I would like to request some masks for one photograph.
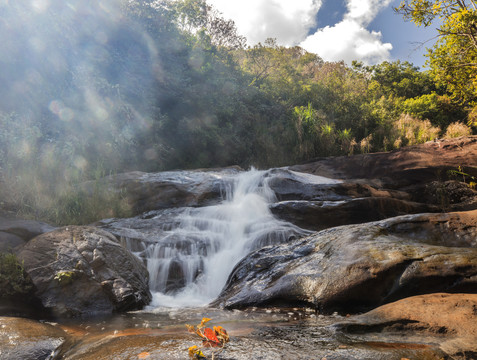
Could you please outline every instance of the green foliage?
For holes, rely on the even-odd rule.
[[[274,38],[247,49],[235,26],[204,0],[155,1],[151,0],[113,1],[107,11],[100,3],[72,0],[67,3],[48,2],[48,11],[36,11],[25,2],[1,2],[0,39],[4,48],[0,73],[0,175],[4,185],[0,189],[0,201],[21,215],[60,224],[82,224],[112,216],[127,216],[130,212],[123,193],[110,191],[101,176],[132,170],[155,171],[183,168],[218,167],[232,165],[265,167],[282,166],[323,156],[387,150],[408,144],[418,143],[434,138],[438,127],[443,130],[456,121],[477,123],[477,111],[471,96],[474,91],[472,73],[457,72],[461,67],[447,66],[445,77],[438,59],[445,59],[445,51],[434,49],[431,71],[421,71],[410,63],[397,61],[368,66],[355,62],[351,68],[343,62],[326,62],[301,48],[279,46]],[[442,2],[413,0],[400,9],[426,25],[442,12]],[[456,12],[448,8],[449,26],[456,28],[458,20],[470,26],[473,12]],[[88,26],[77,26],[77,12],[78,8],[88,21]],[[472,84],[458,91],[456,82]],[[462,17],[453,19],[453,12]]]
[[[467,170],[460,166],[458,166],[456,170],[450,170],[447,172],[449,177],[451,177],[459,181],[461,181],[465,183],[468,183],[469,187],[474,188],[476,188],[477,184],[477,177],[469,174],[470,170],[472,170],[475,172],[476,169],[474,168],[467,169]]]
[[[423,95],[415,98],[410,98],[403,101],[402,106],[403,112],[421,119],[428,119],[433,124],[444,128],[457,119],[465,119],[467,113],[461,108],[452,103],[451,99],[445,95],[439,95],[433,91],[432,93]]]
[[[33,286],[28,276],[24,270],[22,264],[19,263],[15,255],[10,253],[0,253],[0,289],[3,289],[0,293],[0,298],[10,298],[16,296],[23,296],[31,292]]]
[[[456,103],[471,107],[475,106],[477,99],[477,80],[476,76],[477,62],[477,7],[473,0],[468,1],[454,0],[405,0],[396,10],[419,26],[429,26],[438,18],[440,23],[438,30],[439,38],[433,48],[428,51],[428,63],[432,74],[438,84],[445,86]]]
[[[73,271],[58,271],[55,275],[54,280],[56,280],[61,286],[65,286],[72,283],[73,282],[76,275],[77,274]]]

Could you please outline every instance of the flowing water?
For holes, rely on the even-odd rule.
[[[178,212],[158,234],[151,243],[144,244],[140,256],[145,258],[150,276],[150,287],[154,297],[150,306],[154,308],[165,306],[170,307],[198,306],[207,304],[218,296],[235,264],[251,251],[267,245],[287,242],[308,232],[289,223],[276,219],[269,209],[269,203],[276,201],[274,193],[267,184],[268,177],[266,171],[253,170],[241,173],[224,182],[223,201],[217,205],[198,208],[187,208]]]
[[[349,335],[336,330],[336,323],[353,321],[353,317],[343,317],[338,315],[324,316],[305,308],[281,309],[268,308],[227,311],[204,306],[218,296],[234,266],[251,251],[266,245],[286,242],[309,233],[293,225],[275,218],[269,210],[270,204],[276,202],[275,194],[269,186],[275,178],[274,172],[254,170],[238,174],[218,174],[223,188],[223,200],[217,205],[198,208],[175,208],[150,212],[131,219],[113,219],[108,224],[130,249],[146,262],[150,275],[150,287],[154,295],[152,305],[141,311],[118,314],[103,320],[99,319],[65,321],[61,324],[54,324],[68,333],[68,340],[51,358],[77,360],[186,359],[189,347],[201,344],[202,339],[187,332],[186,324],[199,324],[203,317],[212,318],[211,324],[223,326],[230,333],[230,341],[218,359],[240,360],[259,359],[263,360],[286,359],[315,360],[319,359],[338,360],[384,359],[389,360],[416,359],[437,359],[446,357],[436,347],[434,338],[405,338],[391,334]],[[309,184],[331,184],[334,180],[306,175],[303,182]],[[300,180],[304,175],[290,172],[294,179]],[[210,360],[212,349],[203,349]]]

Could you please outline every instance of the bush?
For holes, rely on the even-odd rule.
[[[454,138],[462,136],[468,136],[472,134],[472,132],[471,128],[464,124],[459,122],[454,122],[448,126],[445,134],[444,138],[450,139],[448,138]]]
[[[434,127],[429,120],[423,120],[415,118],[410,115],[406,114],[402,114],[400,118],[395,122],[394,126],[398,133],[402,141],[402,146],[419,144],[436,139],[441,131],[440,127]]]
[[[32,290],[33,286],[29,277],[24,270],[23,266],[18,261],[15,255],[10,253],[0,253],[0,289],[3,289],[0,293],[0,299],[11,298],[28,294]]]

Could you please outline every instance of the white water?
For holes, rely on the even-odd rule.
[[[305,231],[293,225],[275,218],[269,210],[269,204],[275,200],[274,192],[268,187],[264,171],[251,170],[238,176],[225,192],[225,198],[222,204],[200,208],[188,209],[179,216],[179,226],[165,232],[165,236],[155,244],[150,245],[146,250],[147,265],[150,275],[150,286],[153,292],[153,300],[150,307],[178,307],[206,305],[218,296],[234,266],[252,250],[274,243],[283,243],[294,237],[303,235]],[[171,290],[167,288],[172,278],[180,279],[179,286]],[[179,272],[180,276],[171,275],[171,271]]]

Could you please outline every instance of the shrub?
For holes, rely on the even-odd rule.
[[[0,253],[0,289],[3,289],[0,293],[0,299],[13,297],[28,294],[32,290],[33,286],[30,279],[24,270],[23,266],[18,261],[15,255],[10,253]]]
[[[444,138],[450,139],[448,138],[454,138],[462,136],[468,136],[472,134],[472,131],[470,127],[462,123],[458,122],[454,122],[448,126],[445,134]]]
[[[419,144],[436,139],[441,131],[440,127],[434,127],[429,120],[423,120],[415,118],[408,114],[402,114],[399,119],[395,122],[394,126],[398,133],[402,141],[402,146]]]

